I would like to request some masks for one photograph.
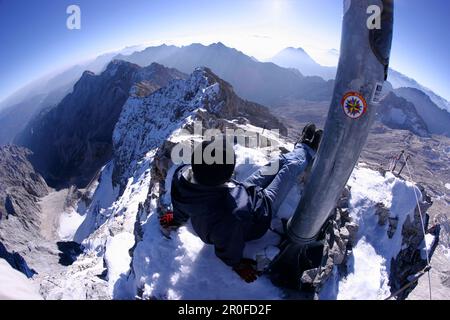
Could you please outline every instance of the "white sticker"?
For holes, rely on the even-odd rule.
[[[375,104],[379,104],[383,98],[383,83],[376,83],[375,86],[374,91],[373,93],[371,102]]]

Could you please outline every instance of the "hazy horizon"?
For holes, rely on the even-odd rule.
[[[267,60],[285,47],[301,47],[318,63],[329,66],[334,64],[327,52],[332,49],[339,50],[343,1],[318,0],[313,2],[306,0],[251,0],[243,3],[236,0],[213,2],[198,0],[164,2],[160,0],[150,1],[136,0],[131,7],[123,0],[107,1],[90,1],[82,0],[77,2],[81,9],[81,30],[67,30],[66,25],[66,8],[72,2],[64,0],[56,2],[48,0],[41,1],[37,4],[23,1],[0,0],[0,39],[7,50],[0,52],[0,102],[4,100],[25,86],[47,75],[64,69],[102,54],[126,47],[139,45],[152,46],[164,44],[182,46],[197,42],[206,45],[221,42],[261,61]],[[450,30],[450,22],[443,17],[450,7],[450,2],[443,0],[428,1],[424,12],[421,0],[396,0],[396,21],[391,63],[392,68],[414,79],[443,97],[450,100],[450,62],[448,58],[450,51],[450,43],[439,39],[443,31]]]

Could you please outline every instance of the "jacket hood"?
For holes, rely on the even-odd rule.
[[[230,186],[225,184],[220,186],[211,187],[198,184],[193,178],[191,167],[186,165],[177,169],[174,175],[172,183],[172,202],[176,204],[177,208],[183,211],[190,212],[190,216],[195,216],[213,214],[218,203],[223,203],[229,191]]]

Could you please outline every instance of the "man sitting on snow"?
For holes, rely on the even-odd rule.
[[[205,243],[214,245],[216,255],[225,263],[230,266],[247,282],[253,282],[257,277],[256,265],[255,261],[243,258],[245,242],[261,238],[270,228],[272,217],[276,213],[299,176],[307,167],[319,145],[322,133],[321,129],[317,131],[313,123],[304,128],[302,137],[295,147],[294,151],[280,156],[278,173],[270,175],[264,175],[264,167],[242,182],[231,179],[235,168],[235,156],[233,147],[225,143],[216,143],[215,148],[211,148],[212,142],[204,142],[193,152],[191,165],[180,166],[174,174],[171,193],[173,208],[173,213],[166,213],[160,219],[161,225],[165,228],[177,227],[185,223],[189,218],[196,233]],[[222,159],[232,159],[232,161],[221,161],[221,164],[204,160],[207,147],[211,156],[215,157],[214,151],[222,153]],[[196,152],[201,152],[200,162],[195,156]]]

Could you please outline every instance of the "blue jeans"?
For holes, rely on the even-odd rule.
[[[263,189],[263,193],[271,205],[272,214],[275,215],[295,183],[299,175],[304,172],[315,153],[311,148],[303,144],[297,144],[292,152],[282,155],[275,161],[279,161],[279,169],[277,173],[269,175],[264,173],[264,172],[270,164],[258,170],[248,178],[245,180],[244,184],[255,185]]]

